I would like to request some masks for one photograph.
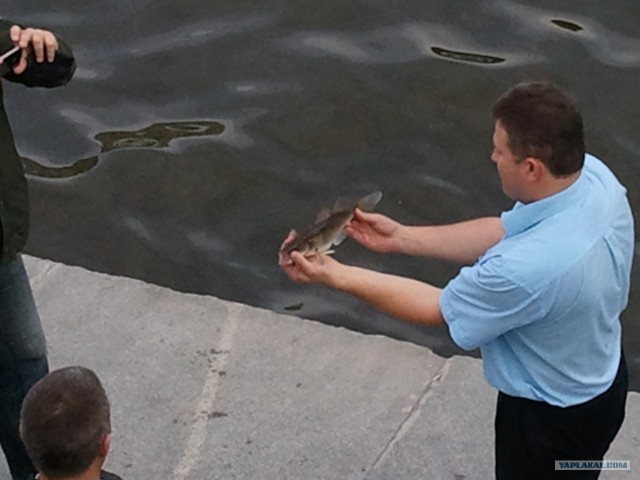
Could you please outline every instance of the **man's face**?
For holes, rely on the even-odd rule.
[[[491,159],[496,165],[504,193],[510,198],[514,200],[521,200],[527,166],[526,162],[516,162],[516,158],[511,151],[508,142],[508,134],[499,121],[496,121],[493,136],[493,150],[491,155]]]

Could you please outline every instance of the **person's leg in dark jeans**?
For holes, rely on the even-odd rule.
[[[27,392],[38,380],[48,373],[45,338],[21,257],[11,263],[0,267],[0,442],[14,480],[26,480],[35,473],[35,469],[26,452],[19,435],[19,419],[21,404]]]
[[[601,471],[587,470],[555,470],[555,461],[566,460],[602,460],[623,423],[628,389],[628,375],[623,353],[619,369],[613,384],[608,390],[586,403],[566,408],[557,407],[542,403],[499,393],[495,424],[496,432],[496,479],[501,480],[534,480],[545,479],[596,480]]]

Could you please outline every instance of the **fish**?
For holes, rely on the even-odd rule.
[[[295,251],[300,252],[303,256],[308,257],[320,254],[329,254],[334,253],[333,247],[338,246],[347,238],[346,225],[353,219],[356,208],[369,212],[373,210],[382,198],[382,192],[376,190],[354,202],[339,198],[332,209],[324,209],[320,211],[314,224],[300,234],[293,229],[282,245],[279,252],[279,265],[288,265],[293,263],[290,257],[291,253]]]

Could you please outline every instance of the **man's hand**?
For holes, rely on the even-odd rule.
[[[354,218],[346,228],[347,233],[359,243],[370,250],[386,253],[400,250],[400,240],[399,235],[402,225],[386,216],[376,213],[366,213],[356,208]]]
[[[15,25],[10,28],[10,37],[13,42],[22,49],[22,55],[20,60],[13,69],[13,72],[18,75],[23,73],[27,67],[27,59],[31,50],[35,52],[35,58],[38,63],[42,63],[46,60],[50,63],[54,61],[59,45],[55,36],[50,32],[46,30],[29,28],[23,29],[19,26]]]
[[[291,264],[281,265],[281,267],[292,281],[307,283],[315,283],[322,284],[336,288],[338,287],[337,281],[339,278],[340,272],[345,266],[328,255],[324,254],[315,255],[310,257],[305,257],[300,253],[295,251],[290,254]]]

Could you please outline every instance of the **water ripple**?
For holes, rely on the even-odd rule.
[[[498,0],[499,10],[508,15],[511,20],[518,21],[530,35],[542,40],[548,39],[550,34],[564,35],[583,43],[592,54],[596,58],[603,64],[619,67],[635,68],[640,67],[640,38],[627,36],[621,34],[604,26],[592,18],[556,10],[550,10],[528,6],[505,0]]]
[[[346,59],[355,63],[372,64],[385,64],[406,63],[428,58],[459,62],[482,66],[501,67],[511,67],[543,61],[540,57],[524,51],[515,50],[511,47],[504,47],[498,50],[491,48],[484,48],[479,41],[465,31],[434,23],[402,23],[395,26],[380,28],[356,35],[337,32],[306,32],[295,34],[280,43],[287,49],[297,50],[309,55],[326,55]]]
[[[425,185],[441,189],[458,196],[465,197],[469,197],[468,192],[461,187],[451,182],[441,178],[430,175],[424,175],[422,179]]]
[[[196,24],[192,24],[169,31],[143,37],[130,47],[129,53],[141,57],[173,49],[192,47],[198,45],[204,45],[212,40],[222,38],[230,35],[242,33],[247,31],[265,28],[274,25],[277,21],[277,15],[254,15],[241,18],[214,19]]]
[[[415,47],[425,55],[441,57],[450,60],[497,67],[514,67],[529,64],[543,62],[543,58],[525,51],[519,51],[509,46],[503,45],[501,49],[481,48],[479,42],[466,32],[447,26],[425,23],[415,23],[405,27],[402,34],[414,43]]]

